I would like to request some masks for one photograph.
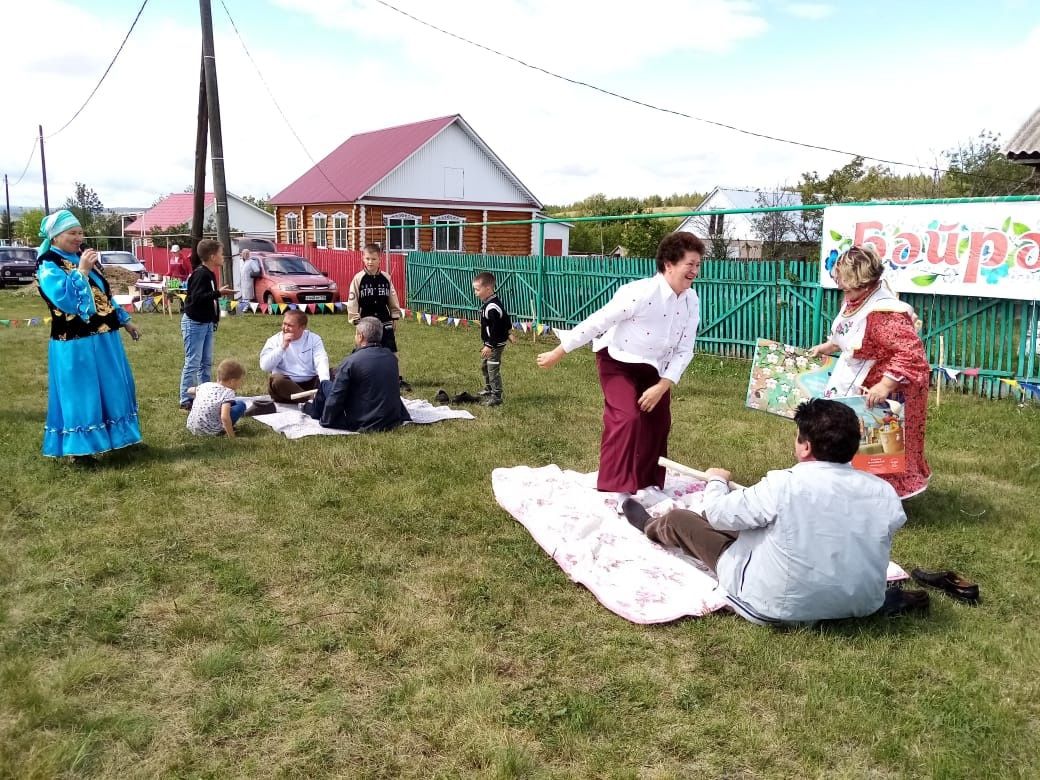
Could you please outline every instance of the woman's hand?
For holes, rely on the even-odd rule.
[[[833,343],[829,341],[816,345],[808,350],[809,357],[815,358],[826,355],[830,355],[838,351],[838,347]]]
[[[640,397],[637,402],[640,410],[647,413],[653,410],[664,395],[673,387],[673,383],[667,379],[660,379],[657,383],[646,390]]]
[[[97,251],[91,248],[86,250],[79,258],[79,262],[77,267],[81,274],[85,276],[93,269],[99,257]]]
[[[868,408],[882,404],[897,387],[898,383],[887,377],[883,377],[880,381],[865,391],[865,395]]]
[[[218,290],[221,294],[226,296],[231,295],[235,292],[234,288],[230,286],[224,285]]]
[[[565,351],[561,345],[548,352],[541,353],[536,357],[536,361],[539,367],[544,368],[550,368],[560,361],[566,355]]]
[[[127,322],[124,327],[128,333],[134,341],[138,341],[141,336],[141,331],[135,324],[131,322]]]

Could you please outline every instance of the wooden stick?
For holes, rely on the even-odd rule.
[[[713,477],[704,472],[684,465],[663,457],[659,457],[658,464],[679,473],[705,481],[707,481]],[[727,486],[732,490],[743,489],[743,486],[734,482],[730,481]]]
[[[939,358],[938,362],[940,368],[936,383],[937,397],[936,396],[937,407],[941,406],[941,390],[945,377],[944,364],[945,356],[944,339],[943,335],[939,335]]]
[[[311,390],[303,391],[299,393],[295,393],[290,395],[290,399],[294,401],[297,400],[309,399],[315,397],[318,391],[317,389]]]

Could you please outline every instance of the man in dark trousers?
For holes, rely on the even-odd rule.
[[[396,327],[403,314],[397,293],[389,275],[381,269],[382,252],[379,244],[369,244],[364,247],[363,256],[364,270],[358,272],[350,282],[347,304],[348,320],[355,325],[362,317],[375,317],[383,324],[383,331],[380,341],[381,345],[396,355],[398,351],[396,340]],[[399,372],[399,383],[401,392],[411,392],[411,387]]]
[[[376,317],[363,317],[357,324],[355,335],[356,350],[340,364],[334,380],[321,382],[317,397],[303,409],[324,427],[363,432],[391,430],[411,419],[399,393],[397,360],[391,351],[380,344],[383,331],[383,324]]]

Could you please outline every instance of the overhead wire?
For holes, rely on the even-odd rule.
[[[16,182],[8,184],[12,188],[17,187],[19,183],[23,180],[35,154],[39,141],[40,140],[35,136],[32,149],[25,165]]]
[[[251,54],[224,0],[220,0],[222,6],[241,45],[247,57],[253,66],[265,89],[285,123],[306,155],[313,165],[334,190],[346,201],[353,200],[342,192],[311,154],[278,102],[257,63]]]
[[[64,131],[77,118],[86,107],[97,92],[108,75],[125,46],[144,10],[149,0],[143,0],[143,1],[129,29],[98,82],[85,101],[67,122],[56,131],[47,136],[46,141]]]
[[[918,169],[924,171],[936,171],[1006,183],[1022,185],[1024,181],[937,167],[892,160],[768,134],[707,118],[689,114],[675,109],[655,105],[576,78],[569,77],[503,52],[441,27],[400,8],[385,0],[373,0],[378,4],[419,24],[474,47],[511,61],[526,68],[577,86],[583,87],[620,100],[656,111],[703,123],[758,138],[820,151],[829,152],[885,164]]]

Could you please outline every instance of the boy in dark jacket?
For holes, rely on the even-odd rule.
[[[481,354],[483,375],[486,387],[480,393],[486,406],[501,406],[502,399],[501,359],[505,347],[509,340],[512,327],[510,317],[495,290],[496,279],[491,272],[483,272],[476,275],[473,281],[474,294],[481,301],[480,318],[482,345]]]
[[[220,269],[222,258],[222,246],[217,240],[205,239],[199,242],[197,250],[201,263],[192,272],[188,280],[187,295],[184,303],[181,327],[185,356],[180,386],[179,399],[181,409],[190,410],[193,401],[187,390],[210,381],[215,326],[220,317],[219,299],[223,296],[232,294],[234,290],[227,286],[217,287],[215,272]]]

